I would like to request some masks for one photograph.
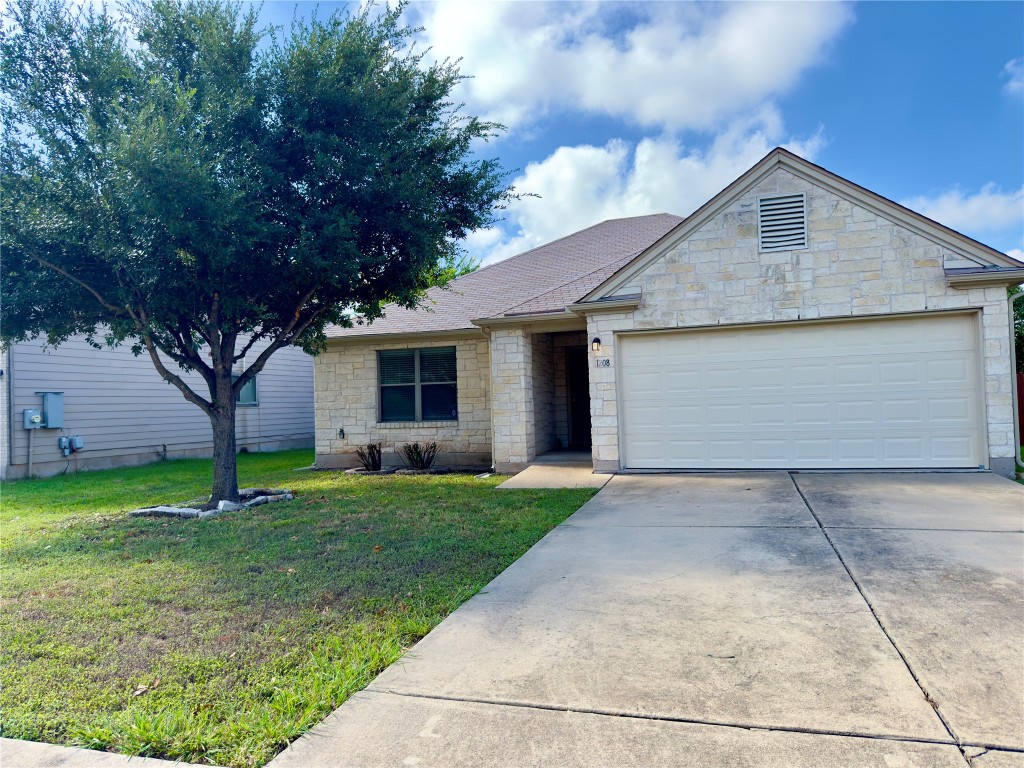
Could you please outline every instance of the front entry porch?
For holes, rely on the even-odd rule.
[[[585,329],[534,333],[522,328],[492,329],[490,340],[493,459],[495,472],[516,473],[535,463],[555,463],[566,461],[571,454],[575,462],[583,461],[590,465],[591,433],[589,381],[589,353]]]

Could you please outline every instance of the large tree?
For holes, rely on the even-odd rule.
[[[2,242],[0,340],[6,344],[42,336],[52,345],[83,333],[95,344],[131,344],[136,354],[147,354],[160,375],[211,418],[214,448],[212,500],[237,499],[235,397],[278,349],[293,344],[313,353],[323,347],[325,326],[378,316],[387,301],[412,307],[425,289],[459,271],[459,240],[483,225],[514,195],[496,161],[474,157],[477,142],[490,138],[501,127],[464,114],[450,95],[462,76],[453,62],[428,63],[415,48],[397,9],[368,6],[354,15],[296,22],[283,40],[258,29],[256,12],[235,2],[158,0],[132,5],[120,16],[55,0],[22,0],[7,10],[0,39]],[[194,391],[180,371],[198,372],[207,391]]]

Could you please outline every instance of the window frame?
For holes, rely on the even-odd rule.
[[[377,375],[377,423],[381,425],[389,425],[413,423],[435,424],[458,421],[458,396],[457,345],[445,345],[441,346],[388,349],[376,349]],[[451,385],[455,387],[455,415],[440,419],[424,419],[422,407],[422,386]],[[420,351],[450,349],[456,365],[455,378],[449,381],[440,381],[422,382],[421,377]],[[413,420],[405,419],[385,420],[383,410],[383,391],[385,387],[394,388],[412,386],[414,391],[414,409]],[[381,380],[382,376],[381,355],[390,352],[413,352],[414,378],[412,382],[404,383],[384,384]]]
[[[260,403],[259,398],[259,388],[258,383],[259,373],[253,375],[249,382],[238,391],[235,396],[235,408],[250,408],[259,407]],[[251,402],[242,402],[240,398],[242,394],[250,384],[252,385],[253,399]],[[232,374],[232,385],[239,379],[239,374]]]

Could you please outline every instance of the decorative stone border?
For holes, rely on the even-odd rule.
[[[128,515],[136,517],[158,517],[162,516],[186,518],[205,518],[218,515],[224,512],[236,511],[274,502],[292,500],[294,497],[291,491],[286,489],[260,488],[244,488],[239,490],[239,496],[246,501],[236,502],[221,500],[215,509],[199,509],[188,507],[178,507],[163,505],[141,508],[131,511]]]

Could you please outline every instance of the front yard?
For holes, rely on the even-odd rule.
[[[593,494],[591,490],[493,491],[501,478],[476,479],[466,475],[361,477],[291,470],[311,462],[309,451],[239,456],[242,484],[294,488],[297,499],[204,520],[129,518],[124,512],[138,505],[201,497],[209,475],[209,461],[194,460],[4,484],[2,491],[0,569],[2,615],[0,665],[0,724],[4,736],[230,766],[259,766],[354,693]]]

